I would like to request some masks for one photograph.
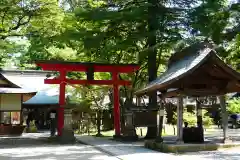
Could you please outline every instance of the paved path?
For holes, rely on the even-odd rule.
[[[185,159],[186,160],[185,158],[179,157],[173,154],[170,154],[158,152],[144,148],[142,145],[143,144],[129,143],[123,143],[115,141],[110,140],[107,138],[101,138],[89,136],[77,136],[78,140],[79,140],[84,143],[94,146],[99,150],[103,151],[113,156],[115,156],[120,159],[128,160],[143,159],[147,159],[151,158],[151,160],[159,160],[159,158],[164,159],[176,159],[181,160]]]
[[[98,138],[90,136],[77,136],[77,138],[81,141],[93,146],[100,150],[115,156],[120,159],[128,160],[143,159],[147,159],[151,158],[151,160],[167,159],[178,160],[231,160],[239,160],[240,158],[240,148],[234,148],[222,150],[211,152],[196,152],[177,155],[177,154],[162,153],[147,149],[142,146],[142,143],[124,143],[108,140],[110,139],[104,138]]]

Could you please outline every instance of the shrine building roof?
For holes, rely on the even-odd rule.
[[[173,88],[175,89],[174,93],[170,93],[176,96],[179,94],[190,96],[199,96],[216,95],[229,93],[236,92],[240,92],[240,74],[229,66],[218,56],[216,52],[209,43],[199,43],[186,48],[181,51],[176,53],[171,56],[169,60],[168,69],[161,75],[155,80],[151,82],[145,87],[134,93],[137,95],[142,95],[147,94],[150,92],[158,91],[164,93]]]
[[[50,72],[48,71],[26,70],[22,71],[20,70],[1,70],[0,73],[0,93],[5,94],[9,94],[13,93],[18,94],[26,94],[27,96],[23,104],[32,105],[53,104],[57,104],[59,103],[58,98],[58,88],[55,87],[51,85],[45,84],[44,83],[44,79],[46,79],[47,75],[48,75],[54,72]],[[29,95],[31,94],[32,96]]]

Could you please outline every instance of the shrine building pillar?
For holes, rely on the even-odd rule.
[[[163,128],[164,113],[164,105],[163,101],[165,100],[161,100],[160,103],[159,109],[157,117],[157,125],[158,127],[156,141],[159,142],[163,142],[162,134]]]
[[[201,105],[200,100],[198,97],[196,100],[196,109],[197,123],[198,128],[199,127],[203,127],[202,114],[202,109]]]
[[[141,98],[142,97],[138,96],[136,98],[136,104],[137,106],[141,106]]]
[[[179,143],[183,143],[183,97],[180,95],[178,98],[177,114],[177,142]]]
[[[220,97],[219,95],[219,98],[221,109],[222,125],[223,131],[223,143],[224,143],[229,140],[228,134],[227,130],[228,132],[228,115],[226,109],[226,104],[225,95],[221,95]]]

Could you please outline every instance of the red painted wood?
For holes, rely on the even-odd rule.
[[[57,126],[58,136],[61,136],[62,134],[62,130],[64,126],[64,107],[63,107],[65,104],[65,95],[66,83],[62,82],[64,83],[60,83],[59,99],[59,105],[60,105],[58,109],[58,122]],[[60,74],[60,79],[63,81],[65,81],[66,73],[65,71],[61,71]]]
[[[115,135],[120,135],[121,131],[120,124],[120,116],[119,95],[119,85],[131,85],[131,81],[119,80],[119,73],[128,73],[133,72],[139,69],[140,67],[136,65],[127,65],[99,64],[93,64],[95,63],[87,64],[81,63],[49,62],[38,62],[40,63],[35,63],[39,66],[44,70],[60,71],[60,75],[61,76],[56,79],[45,79],[45,84],[60,84],[60,88],[59,101],[60,107],[58,110],[58,133],[59,137],[62,133],[62,130],[64,126],[64,108],[62,107],[65,103],[65,90],[66,84],[78,84],[89,85],[87,84],[94,85],[113,85],[114,93],[114,121]],[[66,72],[76,71],[81,72],[86,72],[88,69],[89,65],[93,68],[94,72],[108,72],[112,73],[112,80],[80,80],[66,79]]]
[[[120,113],[119,98],[119,88],[118,84],[114,84],[113,87],[114,91],[113,95],[114,93],[114,121],[115,135],[118,136],[121,134],[120,123]],[[114,72],[116,73],[112,73],[112,77],[113,81],[118,81],[118,73]]]
[[[88,85],[86,84],[95,85],[111,85],[115,84],[122,85],[131,85],[131,82],[130,81],[120,80],[77,80],[69,79],[65,79],[64,83],[65,81],[68,84],[77,84]],[[45,79],[44,82],[46,84],[59,84],[63,81],[60,79]]]
[[[67,71],[75,71],[86,72],[88,67],[87,65],[81,64],[60,64],[42,63],[37,63],[37,65],[41,67],[43,70],[47,70],[58,71],[62,68],[63,68]],[[127,66],[123,66],[119,65],[120,66],[114,65],[101,65],[93,64],[92,67],[94,68],[94,72],[111,72],[128,73],[133,72],[139,69],[139,66],[131,65]]]

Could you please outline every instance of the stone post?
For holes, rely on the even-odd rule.
[[[126,127],[124,127],[123,138],[122,136],[123,140],[137,140],[138,138],[138,134],[137,136],[134,124],[134,113],[130,111],[129,112],[125,112],[124,115],[125,122],[124,126]]]
[[[75,141],[74,133],[72,127],[72,109],[65,108],[64,111],[64,126],[62,134],[62,136],[60,136],[61,140],[59,141],[62,143],[71,143]]]
[[[64,112],[64,128],[69,129],[73,129],[71,128],[72,120],[72,110],[70,109],[65,109]]]
[[[180,95],[178,98],[177,114],[177,142],[179,143],[183,143],[183,97]]]
[[[219,96],[219,98],[221,109],[222,120],[223,134],[223,143],[225,143],[230,140],[229,139],[227,132],[228,126],[228,115],[226,109],[226,102],[225,97],[226,96],[223,95]]]
[[[55,112],[51,112],[50,115],[50,120],[51,118],[50,122],[51,122],[50,128],[51,136],[55,136],[56,132],[56,113]]]

